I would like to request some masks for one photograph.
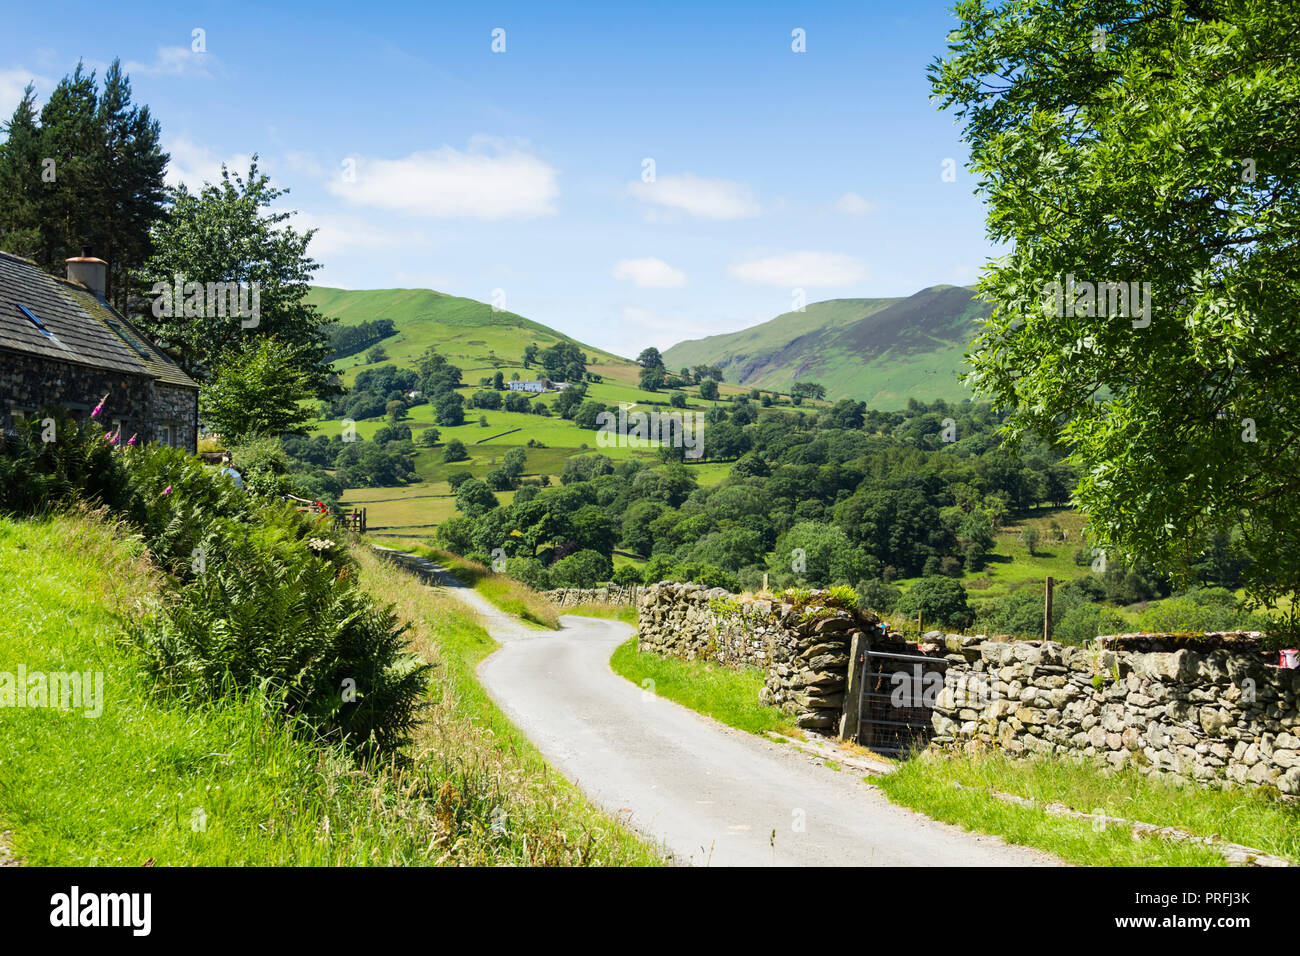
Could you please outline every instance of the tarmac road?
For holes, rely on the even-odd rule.
[[[611,671],[608,657],[634,630],[622,622],[565,615],[560,632],[529,629],[467,588],[453,588],[454,595],[474,607],[501,648],[481,663],[478,676],[496,702],[560,772],[577,784],[595,804],[672,852],[679,862],[698,865],[995,866],[1061,865],[1056,857],[935,821],[891,803],[856,772],[833,770],[791,747],[730,728],[636,686]]]

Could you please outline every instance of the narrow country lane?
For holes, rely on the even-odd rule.
[[[560,632],[528,629],[467,588],[453,587],[455,595],[474,607],[501,648],[480,664],[479,677],[491,695],[548,760],[607,812],[670,849],[680,862],[698,865],[959,865],[1059,865],[1059,860],[1038,851],[1008,845],[998,838],[968,833],[894,805],[854,773],[830,769],[787,746],[734,730],[635,686],[610,670],[608,657],[634,630],[622,622],[566,616]],[[402,555],[402,564],[437,574],[436,564]]]

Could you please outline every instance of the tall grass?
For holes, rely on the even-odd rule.
[[[554,865],[655,863],[658,855],[593,808],[515,737],[505,718],[487,713],[485,696],[473,681],[472,661],[492,647],[491,639],[464,611],[443,603],[391,568],[379,575],[369,554],[358,554],[368,585],[392,589],[421,654],[433,665],[434,706],[426,708],[407,762],[356,759],[349,751],[315,741],[261,693],[219,698],[194,708],[174,705],[155,694],[125,626],[160,594],[161,574],[150,563],[140,540],[117,526],[83,514],[26,521],[0,520],[0,588],[6,596],[5,640],[0,641],[0,671],[100,671],[105,675],[102,717],[48,708],[0,708],[0,829],[12,830],[12,855],[36,865],[206,865]]]
[[[1199,836],[1216,836],[1300,863],[1300,809],[1256,792],[1210,790],[1141,774],[1133,770],[1106,773],[1086,762],[1062,758],[1017,760],[993,752],[977,755],[928,755],[905,762],[894,772],[874,781],[892,801],[969,830],[999,835],[1010,841],[1048,851],[1076,864],[1100,866],[1219,866],[1225,860],[1211,848],[1150,837],[1134,840],[1128,827],[1117,823],[1100,830],[1089,820],[1050,815],[1041,806],[1055,801],[1077,810],[1163,826],[1182,827]],[[1014,805],[991,796],[989,789],[1035,800],[1038,807]]]
[[[639,619],[637,608],[631,605],[622,605],[610,603],[588,602],[580,604],[565,606],[558,611],[562,615],[570,615],[617,620],[635,627],[638,623]]]
[[[549,629],[560,629],[559,613],[555,605],[529,586],[506,575],[497,573],[480,563],[440,549],[417,546],[413,552],[438,562],[449,568],[454,577],[480,594],[498,608],[533,624]]]
[[[636,637],[617,647],[609,663],[615,673],[652,692],[738,729],[753,733],[762,733],[769,730],[789,734],[798,733],[793,717],[777,708],[759,703],[759,693],[765,682],[765,672],[753,666],[735,670],[701,660],[688,661],[664,656],[651,652],[638,652]]]

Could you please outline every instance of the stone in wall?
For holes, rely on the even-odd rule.
[[[634,605],[643,589],[639,587],[610,584],[604,587],[591,589],[563,588],[539,592],[547,599],[560,608],[589,603],[605,603],[619,605]]]
[[[994,745],[1009,754],[1079,755],[1107,767],[1133,767],[1145,773],[1173,775],[1216,786],[1270,786],[1287,795],[1300,796],[1300,670],[1280,669],[1265,652],[1258,632],[1201,635],[1133,634],[1104,638],[1092,647],[1074,647],[1052,642],[978,641],[960,645],[950,655],[945,684],[933,709],[934,746],[963,749]]]
[[[854,634],[882,632],[883,626],[873,615],[824,605],[827,591],[810,591],[807,603],[799,606],[779,598],[737,597],[723,589],[667,582],[645,588],[638,603],[638,649],[689,660],[702,658],[732,668],[751,666],[766,670],[767,677],[759,699],[795,715],[798,726],[829,733],[838,725],[847,678],[850,646]]]

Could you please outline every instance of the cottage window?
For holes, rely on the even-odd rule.
[[[34,313],[25,306],[19,304],[18,308],[29,321],[46,337],[53,340],[54,336],[45,326],[42,320],[37,317]]]
[[[161,444],[170,446],[172,444],[171,435],[171,427],[167,424],[158,424],[156,431],[156,440]]]

